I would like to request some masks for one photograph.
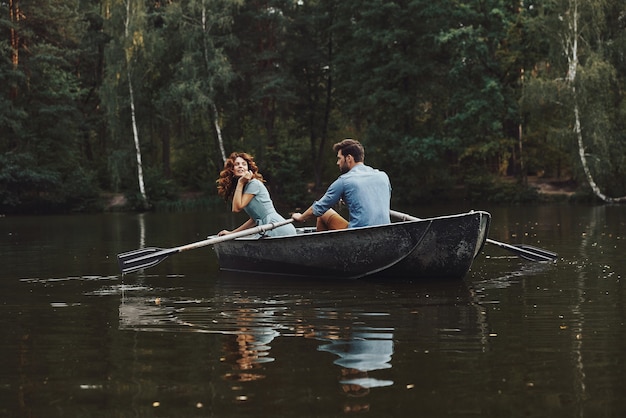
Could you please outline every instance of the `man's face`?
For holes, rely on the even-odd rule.
[[[339,150],[337,154],[337,164],[339,167],[341,173],[343,174],[347,173],[350,169],[350,168],[346,159],[351,157],[350,156],[350,155],[344,157],[341,150]]]

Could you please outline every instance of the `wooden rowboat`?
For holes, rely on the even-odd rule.
[[[467,274],[474,260],[486,242],[491,216],[486,211],[471,211],[467,213],[397,222],[384,225],[320,232],[315,232],[313,228],[298,228],[298,234],[294,236],[266,237],[261,239],[246,237],[214,243],[213,247],[221,270],[261,274],[357,279],[367,277],[407,279],[461,279]]]
[[[201,241],[171,248],[148,247],[117,254],[120,271],[125,274],[155,266],[171,255],[197,248],[213,245],[221,270],[262,274],[319,277],[346,278],[380,277],[405,279],[446,278],[456,279],[464,277],[486,242],[512,252],[523,259],[535,262],[556,262],[558,254],[548,250],[523,244],[508,244],[487,238],[491,217],[489,213],[481,211],[421,219],[391,209],[390,216],[401,221],[392,224],[335,231],[315,232],[313,228],[300,228],[297,235],[286,237],[260,237],[268,231],[293,222],[291,218],[220,236],[213,236]]]

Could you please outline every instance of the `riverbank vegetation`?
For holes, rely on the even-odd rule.
[[[253,153],[275,199],[293,206],[309,204],[338,173],[331,145],[344,137],[354,137],[365,143],[366,163],[389,172],[396,202],[411,203],[450,199],[521,203],[545,197],[530,179],[548,179],[576,186],[579,198],[611,202],[626,194],[626,10],[621,0],[464,1],[302,0],[45,0],[34,2],[4,0],[0,8],[0,214],[103,210],[112,201],[101,196],[123,196],[121,208],[145,210],[216,202],[215,182],[225,156],[235,150]]]

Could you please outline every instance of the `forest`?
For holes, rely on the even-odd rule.
[[[125,195],[127,211],[182,207],[183,196],[190,205],[218,201],[215,181],[226,157],[235,150],[253,154],[275,200],[291,206],[308,205],[339,174],[331,146],[343,138],[356,138],[366,146],[366,164],[387,171],[393,184],[393,201],[408,204],[456,199],[519,205],[539,198],[529,179],[543,178],[576,184],[578,198],[600,202],[623,202],[626,189],[626,5],[621,0],[39,0],[0,0],[0,215],[104,211],[106,196]]]

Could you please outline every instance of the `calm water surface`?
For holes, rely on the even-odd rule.
[[[224,213],[134,214],[52,217],[0,217],[0,322],[3,342],[0,348],[0,417],[334,417],[360,413],[378,417],[620,417],[626,415],[625,261],[626,207],[543,206],[519,208],[484,208],[494,215],[489,238],[508,243],[524,243],[559,252],[557,264],[534,263],[518,259],[499,247],[487,244],[464,281],[410,283],[313,280],[221,274],[211,248],[202,248],[172,256],[156,267],[121,277],[115,254],[145,246],[172,247],[201,240],[223,228],[235,226],[242,219]],[[408,210],[417,217],[450,214],[466,208],[426,208]]]

